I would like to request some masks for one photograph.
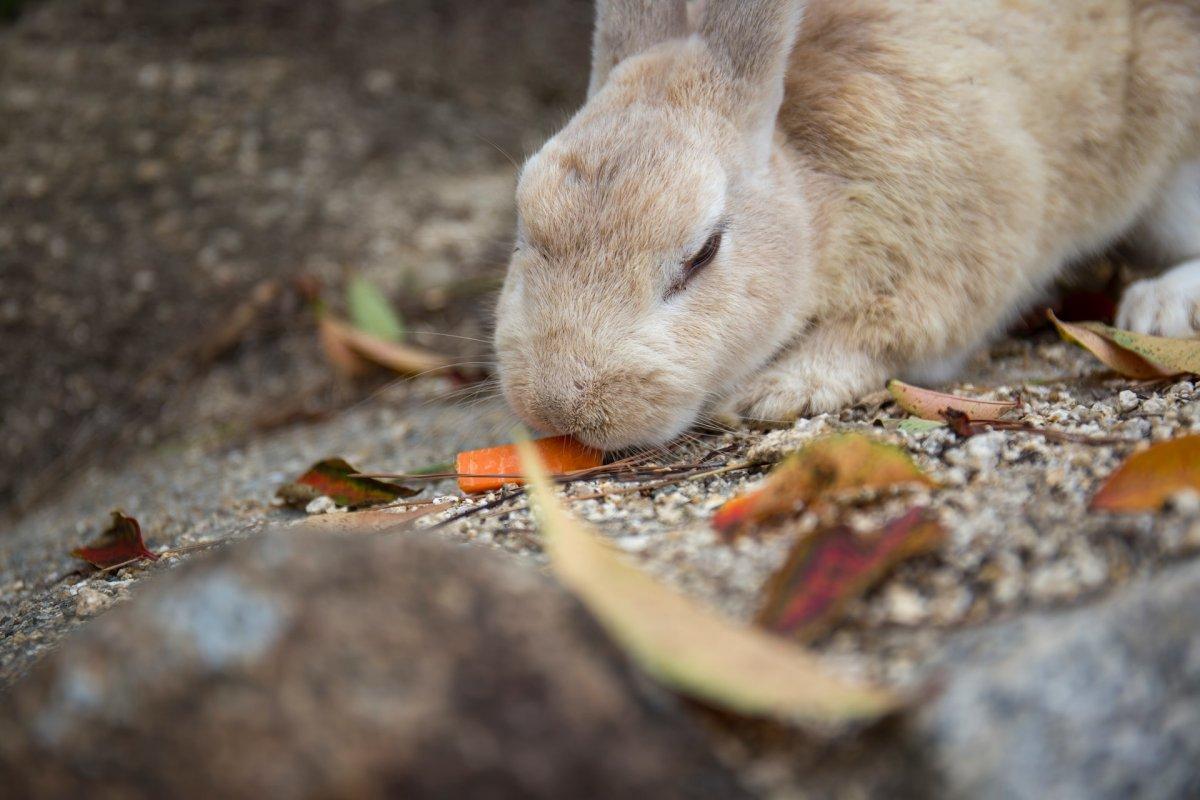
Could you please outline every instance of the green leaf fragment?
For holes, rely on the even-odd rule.
[[[402,320],[381,290],[371,282],[359,276],[353,276],[347,286],[347,307],[353,325],[360,330],[385,340],[396,342],[403,340],[405,331]]]

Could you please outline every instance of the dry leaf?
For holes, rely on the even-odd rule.
[[[196,361],[203,365],[210,363],[231,350],[243,341],[247,334],[279,298],[283,293],[283,284],[274,279],[262,280],[252,288],[246,299],[227,314],[223,315],[218,327],[201,340],[195,351]]]
[[[360,276],[353,276],[348,283],[346,290],[346,303],[348,312],[355,328],[385,341],[398,342],[403,340],[405,331],[402,321],[382,291],[370,281]]]
[[[384,340],[354,328],[324,312],[319,319],[319,338],[330,362],[340,372],[350,377],[357,376],[367,369],[367,363],[380,366],[400,374],[412,375],[424,373],[448,367],[449,363],[445,357],[423,348]]]
[[[344,513],[315,515],[296,521],[293,526],[306,530],[322,530],[336,533],[359,534],[370,534],[387,533],[409,528],[412,522],[431,514],[451,508],[451,504],[442,504],[428,503],[407,511],[393,511],[374,509]]]
[[[1157,510],[1174,494],[1189,489],[1200,492],[1200,435],[1190,435],[1154,444],[1149,448],[1134,454],[1110,476],[1091,503],[1093,509],[1115,512],[1136,512]]]
[[[119,511],[112,511],[112,523],[101,535],[85,546],[72,550],[71,555],[86,561],[98,568],[103,569],[142,559],[157,560],[159,555],[147,549],[143,540],[140,526],[136,519],[125,515]]]
[[[883,688],[846,681],[829,673],[812,655],[782,639],[729,620],[661,584],[628,563],[560,507],[534,448],[522,445],[522,462],[528,469],[531,494],[553,571],[598,619],[611,636],[642,669],[667,686],[717,707],[747,715],[766,716],[798,722],[841,722],[874,718],[899,708],[899,697]]]
[[[311,501],[322,496],[329,496],[337,505],[351,508],[359,508],[393,502],[399,499],[415,496],[420,490],[358,475],[356,469],[343,459],[333,458],[318,462],[295,481],[280,487],[276,496],[290,506],[303,509]]]
[[[766,600],[758,618],[759,622],[772,630],[789,633],[802,640],[811,640],[828,631],[837,621],[848,602],[866,592],[903,560],[929,552],[942,542],[945,534],[940,524],[924,508],[917,508],[886,524],[883,529],[867,533],[857,532],[847,525],[840,523],[804,537],[797,543],[784,566],[772,577],[767,586]]]
[[[1060,320],[1048,311],[1048,316],[1063,338],[1086,349],[1107,366],[1125,377],[1142,380],[1162,378],[1183,373],[1200,373],[1200,341],[1150,336],[1125,331],[1097,322],[1068,323]]]
[[[814,501],[844,492],[887,488],[903,484],[933,486],[934,482],[922,472],[904,450],[861,434],[832,435],[818,439],[787,459],[773,470],[761,487],[730,500],[721,507],[713,518],[713,527],[726,536],[733,536],[755,525],[794,513]]]
[[[926,420],[943,421],[947,419],[946,410],[954,410],[965,414],[973,420],[982,421],[999,419],[1007,412],[1014,409],[1019,405],[1014,401],[997,401],[968,398],[939,392],[911,385],[898,380],[890,380],[887,385],[888,390],[899,406],[909,413]]]
[[[375,368],[373,364],[359,355],[347,344],[343,335],[345,326],[329,319],[327,315],[322,315],[318,322],[318,339],[329,363],[339,374],[346,378],[358,378],[370,372]]]

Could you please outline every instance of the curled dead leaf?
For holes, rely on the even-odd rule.
[[[158,559],[160,555],[149,550],[144,543],[139,522],[134,518],[126,515],[119,511],[113,511],[110,526],[95,539],[84,546],[72,550],[71,555],[88,562],[97,568],[104,569],[143,559],[154,561]]]
[[[1014,401],[997,401],[963,397],[935,391],[912,385],[893,379],[887,383],[887,389],[900,407],[909,413],[922,419],[934,421],[946,421],[948,410],[962,413],[977,421],[996,420],[1018,407],[1018,403]]]
[[[727,537],[732,537],[752,527],[796,512],[808,504],[846,492],[889,488],[904,484],[931,486],[936,485],[912,460],[905,450],[861,434],[852,433],[824,437],[811,443],[779,464],[760,487],[728,501],[715,514],[712,523],[715,529]]]
[[[1093,509],[1115,512],[1138,512],[1158,510],[1172,495],[1185,490],[1200,492],[1200,435],[1191,435],[1157,443],[1129,457],[1108,479],[1090,503]]]
[[[286,505],[302,509],[311,501],[322,496],[329,496],[339,507],[358,508],[388,503],[418,494],[421,490],[360,475],[356,469],[342,458],[332,458],[318,462],[293,482],[281,486],[276,494]]]
[[[1163,378],[1186,373],[1200,373],[1200,339],[1176,339],[1152,336],[1125,331],[1099,322],[1070,323],[1061,321],[1051,311],[1046,313],[1064,339],[1086,349],[1107,366],[1125,377],[1141,380]]]
[[[738,713],[801,722],[837,723],[874,718],[899,708],[900,698],[884,688],[847,681],[830,673],[812,655],[782,639],[729,620],[661,584],[628,563],[560,506],[537,454],[529,444],[520,445],[539,524],[555,575],[578,597],[637,665],[661,683],[713,706]]]
[[[450,363],[444,356],[416,346],[385,340],[359,330],[325,313],[319,319],[318,335],[326,355],[333,367],[348,377],[360,375],[374,365],[405,375],[421,374],[449,367]]]

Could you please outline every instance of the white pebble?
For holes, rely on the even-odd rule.
[[[1166,404],[1160,397],[1152,397],[1141,403],[1142,411],[1147,414],[1159,415],[1165,412],[1166,408]]]
[[[305,512],[311,515],[333,513],[338,510],[336,502],[329,496],[322,495],[314,499],[307,504],[305,508]]]

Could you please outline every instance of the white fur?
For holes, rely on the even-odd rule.
[[[1192,337],[1200,334],[1200,160],[1183,165],[1145,217],[1136,234],[1136,243],[1170,269],[1156,278],[1139,281],[1128,287],[1118,309],[1117,326],[1137,332],[1172,337]]]

